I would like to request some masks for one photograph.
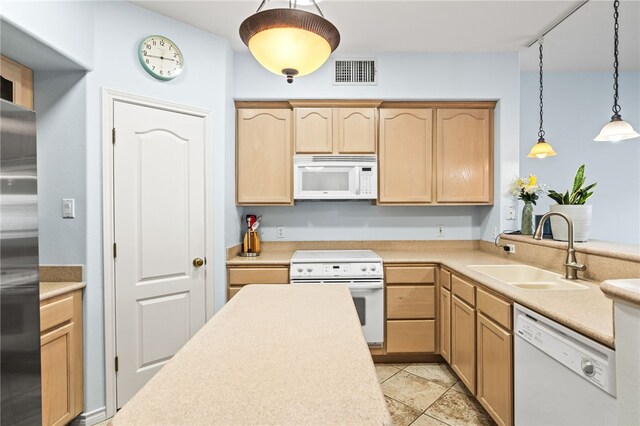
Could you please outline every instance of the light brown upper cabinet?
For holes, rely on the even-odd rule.
[[[295,127],[295,153],[300,154],[375,154],[376,148],[377,109],[374,102],[369,106],[365,103],[355,106],[331,106],[330,102],[321,103],[321,106],[315,106],[311,103],[303,101],[290,101],[294,105]]]
[[[493,110],[487,109],[453,109],[441,108],[437,110],[436,129],[436,203],[460,203],[493,204]]]
[[[429,204],[432,200],[432,165],[433,113],[432,109],[410,109],[382,108],[380,112],[379,165],[379,204]]]
[[[27,108],[33,109],[33,74],[32,70],[14,61],[3,56],[0,56],[0,74],[2,78],[1,85],[2,99],[10,101]]]
[[[292,178],[292,113],[290,109],[237,109],[237,142],[236,161],[237,205],[289,205],[293,203],[292,190],[293,183]]]

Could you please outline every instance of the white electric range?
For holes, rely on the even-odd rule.
[[[382,259],[377,254],[370,250],[298,250],[293,255],[290,265],[290,282],[297,285],[310,284],[338,284],[347,285],[351,292],[356,310],[362,326],[364,336],[370,347],[382,347],[384,340],[384,288]]]

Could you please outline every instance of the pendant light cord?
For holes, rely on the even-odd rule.
[[[543,142],[545,133],[543,129],[543,42],[542,37],[539,41],[539,82],[540,86],[539,103],[539,114],[540,124],[538,136],[539,136],[539,142]]]
[[[324,15],[315,0],[311,0],[311,2],[315,8],[318,12],[319,15],[324,18]],[[297,9],[297,0],[289,0],[289,9]],[[262,1],[256,12],[257,13],[261,11],[269,0],[262,0]]]
[[[618,38],[619,25],[618,21],[619,17],[618,6],[619,8],[619,0],[615,0],[614,3],[614,71],[614,82],[613,86],[614,90],[614,102],[612,110],[614,114],[613,119],[620,118],[620,114],[621,108],[618,103],[619,99],[619,86],[618,82],[619,72],[618,74],[619,60],[618,58],[619,54],[619,36]]]

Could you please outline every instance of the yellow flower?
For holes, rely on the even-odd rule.
[[[536,185],[536,183],[537,179],[535,175],[529,175],[529,183],[528,187],[531,187]]]
[[[516,182],[517,187],[522,188],[524,186],[524,182],[522,178],[518,178]]]

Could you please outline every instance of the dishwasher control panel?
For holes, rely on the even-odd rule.
[[[544,317],[531,313],[521,312],[519,307],[515,312],[516,322],[514,332],[516,336],[523,339],[585,379],[613,396],[616,396],[615,375],[615,352],[578,334],[571,330]]]

